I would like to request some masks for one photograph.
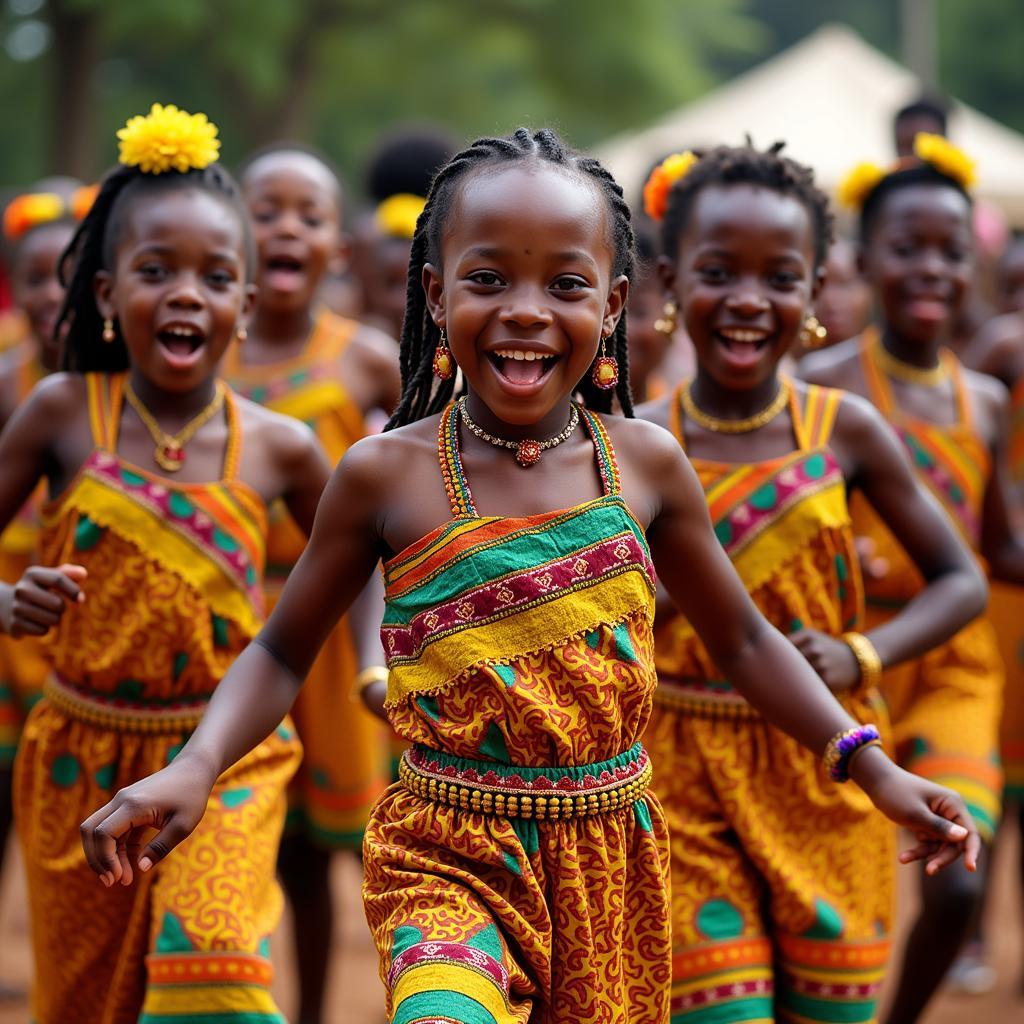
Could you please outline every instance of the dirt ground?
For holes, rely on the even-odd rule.
[[[962,1024],[966,1019],[980,1024],[1010,1024],[1024,1020],[1024,998],[1021,994],[1024,980],[1024,922],[1021,915],[1022,901],[1013,865],[1017,862],[1020,836],[1007,834],[996,857],[994,887],[986,921],[999,978],[996,990],[987,996],[971,997],[942,994],[920,1024]],[[384,1024],[382,990],[378,980],[376,956],[358,903],[359,869],[353,857],[338,857],[332,880],[341,921],[341,936],[337,944],[329,1000],[329,1024]],[[26,912],[16,859],[12,857],[0,888],[0,982],[5,986],[26,989],[30,973]],[[286,918],[274,939],[274,957],[277,968],[276,994],[286,1015],[294,1011],[294,969],[289,936],[290,924]],[[911,870],[901,870],[900,929],[905,928],[913,913],[915,876]],[[29,1017],[25,1000],[0,1001],[0,1024],[25,1024]]]

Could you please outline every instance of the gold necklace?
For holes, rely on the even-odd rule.
[[[557,446],[569,438],[578,425],[579,417],[577,406],[573,403],[570,407],[570,417],[567,426],[559,433],[544,441],[525,439],[517,441],[496,437],[490,434],[472,420],[466,408],[466,396],[458,400],[458,411],[464,424],[477,437],[495,446],[514,450],[516,460],[522,467],[527,468],[539,462],[543,451]]]
[[[753,431],[764,426],[778,416],[788,404],[791,392],[790,384],[784,379],[780,380],[777,394],[767,406],[752,416],[742,419],[724,419],[712,416],[700,410],[694,402],[691,394],[692,380],[687,381],[681,391],[681,403],[686,416],[704,429],[712,432],[726,434],[739,434]]]
[[[875,359],[880,369],[888,376],[901,382],[931,388],[937,387],[945,383],[950,378],[950,371],[947,363],[940,354],[938,366],[927,368],[922,368],[906,362],[889,352],[879,340],[874,348]]]
[[[223,382],[217,380],[215,388],[215,394],[207,406],[203,409],[178,432],[172,435],[165,433],[150,412],[135,393],[130,383],[126,383],[124,391],[125,397],[146,427],[156,445],[153,456],[157,465],[167,472],[172,473],[178,472],[185,463],[185,446],[202,426],[213,417],[224,404],[225,390]]]

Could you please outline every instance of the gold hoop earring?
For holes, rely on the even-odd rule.
[[[654,322],[654,329],[659,332],[667,336],[671,335],[675,332],[677,324],[676,319],[678,311],[677,303],[673,300],[669,300],[664,303],[662,317],[658,319]]]
[[[103,322],[102,337],[103,341],[108,344],[113,343],[116,339],[116,334],[112,319],[106,317]]]
[[[820,348],[825,345],[828,337],[828,331],[812,313],[805,320],[799,334],[799,339],[803,347],[811,350]]]
[[[235,332],[235,338],[238,343],[244,343],[248,338],[247,329],[245,326],[239,326]]]

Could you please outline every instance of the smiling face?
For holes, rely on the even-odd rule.
[[[500,422],[519,425],[535,424],[566,400],[592,365],[601,337],[612,333],[627,295],[626,277],[612,278],[613,256],[606,203],[597,185],[571,171],[543,163],[519,163],[476,173],[460,184],[441,243],[442,267],[426,264],[424,278],[428,305],[436,323],[446,329],[452,352],[472,391]]]
[[[972,274],[971,208],[966,198],[954,188],[938,184],[908,184],[881,198],[882,207],[877,210],[864,251],[864,269],[890,331],[910,343],[933,344],[942,339],[951,327]]]
[[[73,224],[58,222],[36,228],[20,242],[12,267],[11,281],[13,304],[25,314],[33,337],[39,345],[46,365],[56,366],[58,345],[53,336],[65,291],[58,278],[58,263],[75,230]]]
[[[252,216],[254,236],[258,254],[257,277],[259,306],[278,312],[294,312],[309,308],[331,260],[341,256],[340,219],[340,202],[337,182],[332,173],[314,156],[297,151],[279,151],[259,158],[248,168],[242,182],[243,196]]]
[[[819,277],[814,270],[814,240],[810,214],[799,200],[756,185],[707,186],[695,199],[674,263],[663,264],[663,278],[674,294],[702,369],[723,387],[744,391],[758,386],[774,374],[777,363],[794,342],[806,316]]]
[[[175,393],[191,390],[212,376],[251,300],[251,287],[246,284],[244,231],[238,212],[221,199],[199,188],[179,188],[149,196],[131,197],[115,247],[111,268],[96,275],[97,304],[102,316],[116,319],[134,367],[160,389]]]

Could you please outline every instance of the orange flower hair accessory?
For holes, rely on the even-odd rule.
[[[839,185],[837,195],[840,202],[845,206],[852,209],[858,209],[862,208],[868,196],[877,186],[888,173],[879,165],[869,162],[860,162],[846,176]]]
[[[123,165],[136,167],[146,174],[162,174],[173,170],[182,173],[192,170],[202,170],[217,160],[220,147],[217,127],[202,113],[190,114],[174,106],[154,103],[148,116],[133,116],[117,134],[119,141],[119,160]]]
[[[68,205],[72,216],[79,221],[83,220],[90,210],[99,192],[99,184],[79,187],[72,195]]]
[[[655,221],[661,221],[667,209],[669,195],[673,186],[687,174],[699,158],[692,150],[671,155],[661,162],[651,173],[643,189],[643,198],[645,213]]]
[[[944,137],[936,134],[920,132],[915,135],[914,142],[914,152],[918,159],[927,164],[940,173],[958,182],[965,191],[969,190],[976,181],[976,163],[961,150]]]
[[[63,198],[55,193],[34,193],[18,196],[5,207],[3,218],[3,234],[8,241],[16,241],[34,228],[46,223],[57,220],[65,215],[66,209]]]
[[[382,201],[375,210],[374,219],[379,230],[388,237],[410,240],[414,237],[417,221],[426,204],[425,198],[409,193],[398,193]]]

